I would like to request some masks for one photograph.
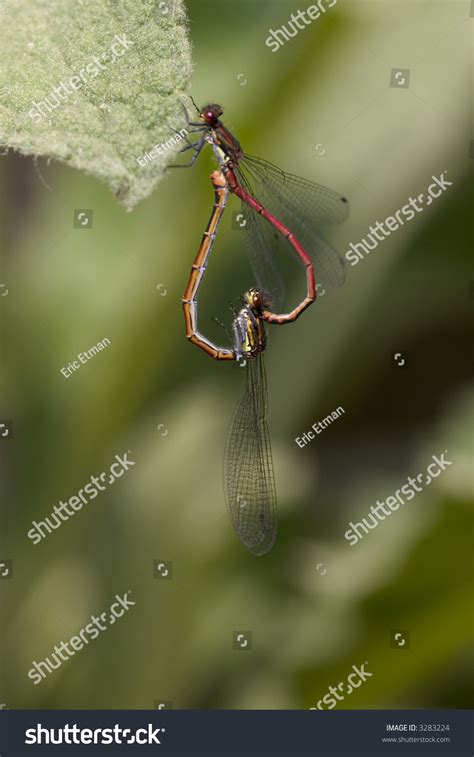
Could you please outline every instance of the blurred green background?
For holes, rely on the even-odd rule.
[[[185,340],[180,298],[213,201],[208,178],[214,160],[203,155],[192,171],[174,171],[133,214],[127,214],[100,183],[68,168],[8,155],[0,159],[2,280],[10,291],[1,300],[1,417],[14,420],[14,440],[1,442],[2,476],[1,556],[14,560],[14,579],[2,582],[2,662],[0,698],[10,708],[152,708],[156,701],[172,701],[175,708],[308,708],[365,660],[373,677],[337,706],[344,708],[468,707],[472,702],[472,451],[474,408],[472,377],[472,173],[469,3],[340,2],[274,54],[265,44],[269,29],[284,25],[299,6],[290,1],[188,2],[195,66],[192,93],[197,102],[218,101],[225,107],[225,121],[249,152],[345,193],[351,200],[351,219],[329,235],[342,252],[366,235],[369,225],[392,214],[445,170],[453,187],[352,269],[342,290],[327,292],[294,326],[271,330],[267,355],[271,430],[280,514],[278,540],[271,554],[257,559],[241,548],[228,519],[221,485],[223,447],[232,410],[243,389],[244,370],[211,360]],[[230,321],[228,304],[253,283],[241,231],[232,228],[233,199],[201,293],[202,330],[225,342],[211,316]],[[343,537],[350,521],[360,520],[377,500],[386,498],[446,449],[453,464],[438,480],[353,548]],[[32,520],[39,521],[127,450],[136,467],[36,547],[26,536]],[[124,618],[35,687],[26,675],[33,661],[42,659],[128,590],[137,604]],[[346,414],[303,450],[293,440],[341,404]],[[66,380],[59,369],[107,336],[112,344]],[[94,209],[92,230],[74,230],[72,220],[75,208]],[[411,69],[410,88],[390,88],[391,68]],[[252,651],[232,650],[232,633],[252,630]],[[172,581],[153,577],[153,560],[173,561]],[[390,648],[392,629],[409,630],[409,649]],[[296,301],[302,290],[301,273],[296,269],[291,290]],[[405,367],[395,366],[395,352],[404,354]]]

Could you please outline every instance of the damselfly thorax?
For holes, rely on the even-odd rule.
[[[266,330],[262,315],[265,299],[263,293],[256,289],[250,289],[244,296],[244,306],[237,314],[234,319],[232,326],[234,338],[234,349],[237,360],[246,359],[251,359],[259,353],[264,351],[266,347]]]

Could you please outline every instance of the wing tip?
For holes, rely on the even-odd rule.
[[[264,535],[263,539],[256,544],[255,543],[245,539],[240,533],[238,534],[242,544],[249,551],[256,556],[262,556],[266,554],[271,550],[275,543],[277,535],[277,531],[275,528],[272,532]]]

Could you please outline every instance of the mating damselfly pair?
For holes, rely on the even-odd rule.
[[[281,325],[295,321],[316,299],[315,260],[318,282],[328,286],[340,286],[344,281],[344,262],[318,228],[324,223],[340,223],[346,219],[349,211],[348,201],[343,195],[320,185],[285,172],[268,162],[245,154],[239,142],[220,120],[223,110],[218,104],[212,104],[200,109],[192,101],[198,112],[198,121],[188,121],[189,132],[199,135],[195,142],[189,141],[182,151],[194,150],[191,162],[176,167],[191,167],[207,143],[217,159],[219,170],[210,175],[215,197],[214,206],[191,271],[183,302],[187,338],[216,360],[227,361],[247,361],[246,389],[232,416],[224,457],[224,486],[226,501],[234,528],[244,546],[257,555],[263,555],[273,547],[277,530],[277,505],[270,440],[267,423],[267,383],[263,357],[267,342],[266,323]],[[247,248],[257,285],[245,293],[242,307],[232,321],[232,346],[220,347],[200,333],[198,327],[198,294],[229,194],[239,197],[245,222]],[[306,273],[306,297],[287,313],[279,313],[283,306],[286,287],[274,257],[277,238],[296,254]]]

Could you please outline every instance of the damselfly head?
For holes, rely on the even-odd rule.
[[[220,105],[216,104],[208,104],[201,110],[200,115],[201,119],[206,123],[210,125],[214,125],[218,122],[219,118],[223,113],[223,109]]]
[[[256,288],[252,288],[246,292],[244,296],[245,303],[258,312],[271,306],[271,300],[268,294]]]

